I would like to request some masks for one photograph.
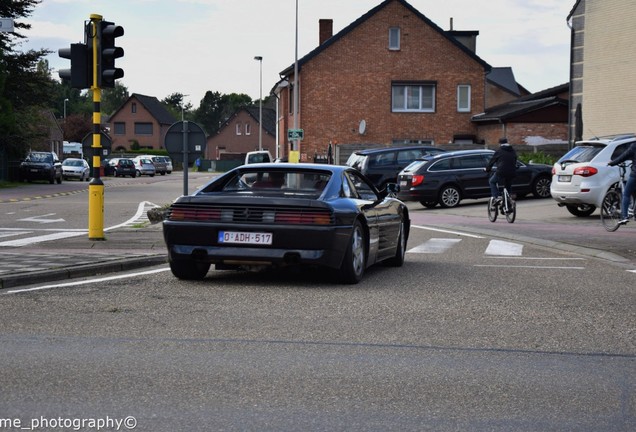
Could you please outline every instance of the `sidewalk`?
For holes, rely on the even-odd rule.
[[[130,227],[122,227],[105,233],[105,241],[92,241],[85,235],[38,243],[37,246],[0,249],[0,289],[45,282],[51,282],[73,278],[93,276],[113,272],[128,270],[167,263],[167,251],[163,238],[162,223],[148,225],[142,228]]]

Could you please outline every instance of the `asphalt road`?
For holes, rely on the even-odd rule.
[[[354,286],[335,284],[321,271],[245,273],[211,271],[203,282],[181,282],[162,267],[116,279],[88,280],[78,285],[0,295],[0,405],[2,416],[27,422],[42,418],[133,418],[138,430],[166,431],[185,430],[294,431],[298,430],[495,431],[631,431],[636,429],[636,359],[634,273],[605,261],[535,245],[474,234],[442,231],[414,227],[404,268],[377,267],[369,271],[362,283]]]

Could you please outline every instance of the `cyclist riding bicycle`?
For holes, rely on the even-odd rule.
[[[495,203],[499,203],[501,199],[498,183],[503,183],[507,191],[511,194],[512,181],[516,174],[517,164],[517,155],[515,150],[508,142],[507,138],[502,138],[499,140],[500,148],[494,154],[485,169],[488,174],[496,164],[496,170],[489,179],[489,183],[492,197],[495,199]]]
[[[622,225],[625,224],[629,221],[628,213],[630,202],[630,198],[633,196],[636,189],[636,164],[634,163],[636,160],[636,141],[629,148],[616,158],[612,160],[608,163],[608,166],[615,166],[627,160],[631,160],[632,162],[630,175],[623,189],[621,200],[621,219],[618,223]]]

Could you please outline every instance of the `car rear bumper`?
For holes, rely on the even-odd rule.
[[[246,225],[231,226],[212,224],[164,221],[163,225],[164,239],[167,246],[170,260],[195,260],[215,264],[240,265],[271,265],[280,266],[296,264],[316,265],[339,269],[348,246],[352,228],[347,226],[278,226],[266,225],[262,226]],[[263,232],[272,233],[273,237],[272,245],[266,246],[226,244],[217,242],[218,234],[220,230],[247,232]]]

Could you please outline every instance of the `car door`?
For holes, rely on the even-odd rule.
[[[485,171],[488,161],[487,156],[480,154],[474,154],[459,156],[452,159],[452,168],[456,174],[457,180],[463,191],[463,198],[472,198],[490,196],[490,190],[488,182],[488,175]]]

